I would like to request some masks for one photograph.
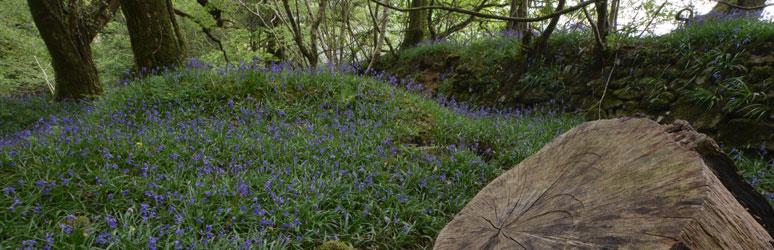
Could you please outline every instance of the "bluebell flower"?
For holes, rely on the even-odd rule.
[[[73,231],[73,230],[72,226],[66,224],[60,223],[60,227],[66,235],[67,234],[71,234]]]
[[[249,186],[244,182],[245,181],[239,180],[238,188],[238,192],[240,196],[245,197],[249,195]]]
[[[97,235],[95,242],[99,245],[107,245],[113,242],[113,235],[109,232],[102,232]]]
[[[15,193],[15,188],[11,186],[9,186],[4,188],[3,189],[3,193],[8,196],[10,196],[10,195]]]
[[[153,250],[157,250],[157,241],[160,240],[156,237],[152,237],[152,235],[149,239],[148,243],[147,245],[148,249]]]
[[[8,208],[9,211],[15,211],[15,210],[17,206],[22,204],[21,200],[17,198],[16,199],[15,197],[13,202]]]
[[[106,220],[106,224],[111,228],[115,229],[117,226],[117,221],[113,216],[109,215],[108,214],[105,218]]]
[[[30,240],[23,240],[22,243],[23,249],[35,249],[37,242],[37,241],[32,239]]]
[[[47,232],[45,235],[44,239],[47,247],[53,247],[55,242],[54,238],[54,234],[50,232]]]

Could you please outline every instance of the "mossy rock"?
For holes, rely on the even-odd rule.
[[[687,120],[692,123],[694,127],[702,131],[713,129],[722,121],[725,115],[721,113],[713,111],[692,103],[678,101],[678,102],[673,103],[673,116],[677,119],[682,119]]]
[[[353,247],[347,243],[339,241],[326,241],[316,248],[318,250],[355,250],[357,249]]]
[[[650,98],[646,101],[647,110],[651,112],[658,112],[667,110],[671,107],[671,103],[674,98],[674,94],[670,92],[665,92],[660,95],[656,97]]]
[[[640,100],[643,94],[639,91],[627,88],[620,88],[622,89],[613,90],[613,95],[620,99],[625,100]]]

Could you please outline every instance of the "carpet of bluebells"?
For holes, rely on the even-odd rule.
[[[528,156],[556,136],[582,121],[575,116],[545,111],[472,109],[448,99],[434,100],[419,94],[417,85],[385,75],[358,76],[342,70],[294,70],[281,65],[266,67],[248,64],[226,69],[214,69],[194,62],[184,71],[168,72],[134,81],[122,81],[100,99],[49,114],[25,129],[0,136],[0,249],[145,248],[149,249],[256,248],[312,248],[327,240],[340,240],[361,248],[428,248],[440,229],[489,181]]]

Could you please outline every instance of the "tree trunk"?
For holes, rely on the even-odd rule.
[[[536,41],[534,46],[531,52],[537,59],[542,59],[547,52],[548,46],[548,41],[551,35],[555,29],[561,16],[560,15],[552,18],[549,23],[545,29],[541,34]],[[563,10],[566,0],[559,0],[557,6],[553,12],[557,12]]]
[[[599,40],[595,49],[595,57],[596,63],[598,67],[603,68],[605,64],[605,59],[607,54],[606,43],[606,39],[609,32],[608,19],[608,15],[607,0],[601,0],[594,3],[597,16],[596,24],[598,35]]]
[[[617,31],[618,18],[620,7],[620,0],[611,0],[611,3],[608,15],[608,24],[607,24],[609,32],[614,33]]]
[[[409,12],[409,22],[406,30],[401,48],[406,49],[415,46],[427,38],[427,20],[428,10],[415,10]],[[425,6],[427,5],[427,0],[411,0],[411,7],[413,8]]]
[[[252,13],[248,12],[247,15],[248,30],[252,33],[256,33],[258,30],[263,31],[266,35],[266,39],[260,39],[260,32],[258,38],[254,41],[255,45],[253,47],[254,51],[258,51],[259,47],[264,49],[268,53],[275,57],[275,58],[270,61],[286,61],[286,55],[285,48],[281,42],[281,36],[275,30],[280,24],[281,19],[275,11],[269,7],[265,7],[261,8],[258,8],[256,13]],[[267,0],[263,0],[259,6],[265,6],[269,4]],[[262,45],[258,42],[262,40],[266,41]]]
[[[510,6],[510,17],[521,18],[526,18],[528,14],[528,8],[529,0],[512,0]],[[525,22],[519,22],[509,21],[507,24],[507,29],[514,32],[520,36],[523,36],[529,31],[528,28],[529,23]]]
[[[695,131],[685,122],[679,121],[670,126],[662,126],[648,119],[622,118],[589,122],[573,129],[559,137],[532,156],[494,180],[477,194],[440,233],[435,243],[435,249],[772,249],[772,220],[774,213],[765,199],[737,175],[732,161],[720,151],[713,140]]]
[[[742,9],[720,2],[718,2],[709,13],[704,15],[699,19],[708,18],[712,19],[719,18],[725,18],[730,16],[737,17],[746,17],[758,19],[761,18],[764,8],[750,9]],[[726,0],[726,2],[733,4],[737,6],[746,7],[756,7],[763,6],[767,2],[764,0]]]
[[[91,54],[90,43],[96,35],[112,17],[118,6],[117,1],[93,1],[90,6],[83,6],[75,1],[66,2],[59,0],[28,0],[29,7],[34,21],[44,41],[51,56],[56,79],[55,100],[62,100],[70,99],[79,100],[97,95],[102,92],[98,73]]]
[[[376,18],[372,15],[372,21],[374,26],[375,34],[374,48],[366,71],[370,71],[376,64],[379,60],[381,53],[381,49],[383,46],[386,34],[387,23],[389,16],[389,9],[383,7],[382,10],[381,20],[378,22],[376,22]],[[390,0],[386,0],[385,3],[390,4]]]
[[[287,25],[289,25],[291,29],[293,39],[295,42],[301,53],[308,62],[310,67],[316,68],[319,61],[318,48],[317,43],[319,34],[318,34],[320,25],[323,21],[328,3],[328,0],[320,0],[318,3],[317,15],[313,15],[310,5],[306,2],[308,9],[308,19],[311,23],[309,33],[309,44],[307,45],[304,40],[303,30],[300,25],[300,17],[295,16],[288,0],[283,0],[282,3],[287,20],[288,20]]]
[[[135,60],[136,68],[142,72],[147,71],[159,70],[164,67],[173,67],[184,63],[186,57],[185,44],[176,20],[171,0],[121,0],[121,6],[126,19]]]

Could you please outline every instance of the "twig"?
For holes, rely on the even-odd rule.
[[[600,31],[598,27],[595,23],[586,9],[587,8],[582,8],[583,12],[592,29],[595,39],[595,40],[598,45],[598,46],[602,47],[604,46],[604,42],[601,37]]]
[[[668,1],[663,1],[665,2],[661,4],[656,11],[653,16],[646,25],[638,36],[638,38],[642,37],[642,35],[646,32],[649,27],[658,16],[659,14],[665,6],[669,1],[667,0]]]
[[[226,51],[223,45],[222,41],[212,34],[211,29],[207,27],[200,21],[191,15],[183,11],[178,9],[174,9],[174,13],[182,17],[183,17],[187,18],[191,20],[195,23],[199,25],[202,30],[203,33],[211,40],[217,44],[219,48],[223,55],[225,61],[227,65],[230,64]]]
[[[601,119],[602,108],[602,104],[607,92],[609,84],[611,80],[613,73],[618,62],[617,53],[616,54],[613,65],[606,81],[604,89],[601,97],[598,103],[598,119]]]
[[[54,94],[55,90],[54,86],[53,86],[49,80],[49,78],[45,70],[40,63],[36,56],[33,56],[34,59],[37,65],[40,69],[43,75],[44,79],[47,84],[52,95]]]

